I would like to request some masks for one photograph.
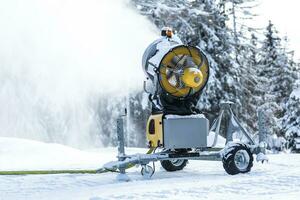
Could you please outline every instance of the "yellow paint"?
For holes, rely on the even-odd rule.
[[[156,115],[151,115],[148,120],[146,130],[147,134],[146,134],[148,142],[149,142],[150,146],[150,148],[157,147],[159,142],[160,145],[164,144],[163,143],[163,114],[154,114]],[[150,134],[149,129],[150,122],[153,118],[154,122],[154,130],[155,128],[154,134]]]
[[[185,85],[192,88],[196,88],[200,86],[202,81],[203,81],[203,77],[202,73],[199,69],[195,68],[187,68],[183,70],[185,71],[184,72],[182,76],[182,79]]]
[[[163,59],[161,63],[160,70],[160,83],[163,89],[170,94],[177,97],[183,97],[187,96],[190,92],[191,86],[188,85],[192,85],[193,91],[196,92],[200,91],[208,80],[208,74],[209,70],[208,63],[206,59],[200,52],[196,47],[192,47],[190,46],[188,47],[183,45],[181,46],[175,47],[174,49],[167,54],[166,55]],[[179,88],[173,85],[168,81],[167,76],[167,68],[171,68],[175,66],[171,62],[175,55],[180,57],[186,55],[192,57],[193,61],[196,65],[197,69],[201,71],[201,75],[200,74],[200,73],[196,76],[199,76],[203,75],[201,79],[200,84],[195,84],[190,81],[187,81],[188,84],[184,87],[183,88]]]

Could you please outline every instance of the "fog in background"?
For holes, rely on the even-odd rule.
[[[97,120],[94,116],[96,111],[93,105],[103,96],[110,98],[112,102],[127,94],[129,90],[141,89],[144,76],[141,66],[141,59],[143,51],[146,47],[156,36],[156,31],[153,25],[130,8],[127,1],[117,0],[113,1],[105,0],[47,0],[42,1],[34,0],[0,0],[0,136],[19,137],[40,140],[48,142],[56,142],[78,147],[84,147],[92,145],[101,145],[101,130],[97,127]]]

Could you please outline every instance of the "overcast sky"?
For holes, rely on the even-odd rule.
[[[295,50],[295,58],[300,59],[300,4],[300,0],[260,0],[260,5],[256,8],[257,12],[260,16],[255,19],[255,24],[262,27],[266,26],[268,23],[268,21],[270,18],[275,25],[282,36],[287,35],[290,41],[289,43],[292,50]]]

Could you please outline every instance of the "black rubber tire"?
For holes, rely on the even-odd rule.
[[[175,165],[169,160],[161,160],[163,161],[159,161],[161,162],[161,166],[167,171],[171,171],[170,172],[174,171],[178,171],[183,169],[187,164],[188,160],[183,160],[183,162],[179,165]]]
[[[227,173],[231,175],[235,175],[241,173],[246,173],[250,172],[252,167],[253,167],[253,155],[247,145],[242,143],[235,143],[235,144],[227,148],[229,149],[225,150],[225,153],[222,159],[223,165],[224,168]],[[236,154],[239,150],[244,150],[248,153],[249,157],[249,161],[248,165],[245,169],[241,170],[236,166],[234,159]]]

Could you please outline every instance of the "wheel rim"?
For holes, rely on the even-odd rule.
[[[184,162],[184,160],[180,159],[174,159],[169,161],[175,166],[181,166]]]
[[[148,165],[144,165],[146,166],[143,166],[141,172],[142,176],[147,177],[145,178],[149,178],[153,175],[154,171],[152,167]]]
[[[236,166],[240,171],[244,171],[248,168],[250,161],[250,157],[247,151],[245,150],[238,150],[235,155],[234,157],[234,161]]]

